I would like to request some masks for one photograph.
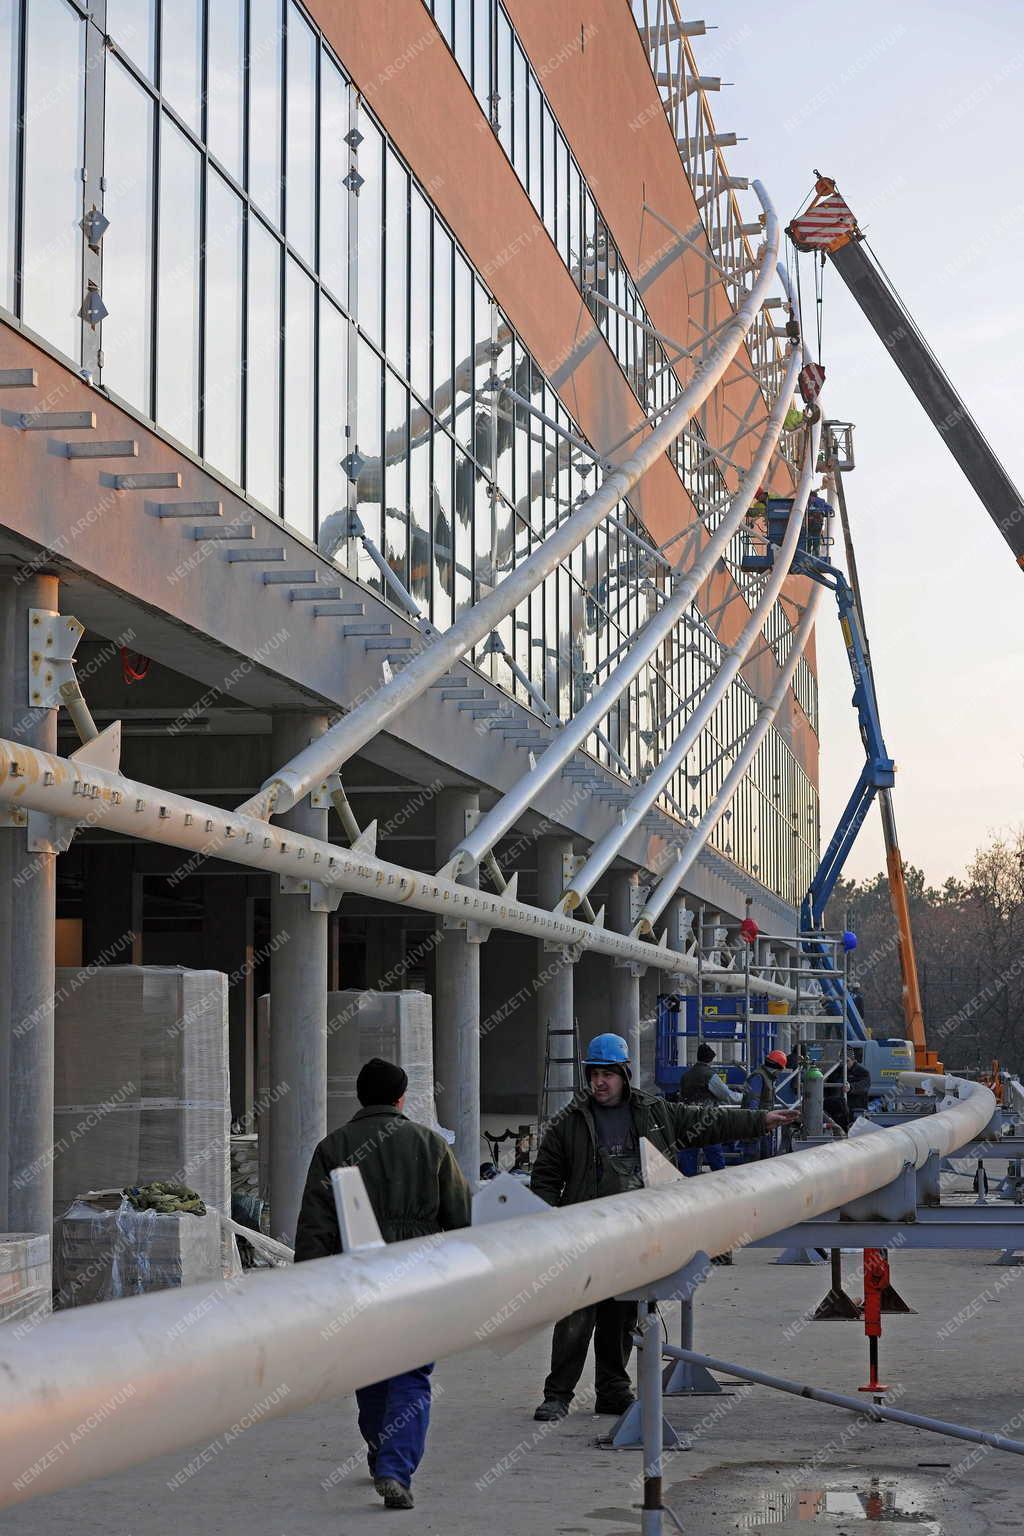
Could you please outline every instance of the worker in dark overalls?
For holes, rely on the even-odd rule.
[[[751,1110],[759,1110],[765,1113],[771,1112],[775,1099],[775,1085],[780,1073],[787,1065],[786,1054],[778,1048],[769,1052],[760,1066],[750,1073],[743,1088],[742,1107]],[[772,1136],[769,1132],[745,1144],[743,1161],[748,1162],[763,1159],[772,1155],[773,1149]]]
[[[691,1105],[735,1104],[739,1099],[716,1072],[712,1065],[716,1059],[716,1052],[708,1042],[701,1042],[697,1049],[696,1060],[683,1076],[680,1083],[679,1103]],[[682,1148],[678,1154],[678,1166],[687,1177],[700,1173],[702,1156],[711,1172],[726,1167],[725,1149],[719,1142],[701,1147]]]

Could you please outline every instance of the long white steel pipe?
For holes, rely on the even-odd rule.
[[[677,974],[696,974],[696,961],[689,956],[609,930],[571,920],[508,898],[392,864],[367,854],[272,826],[253,816],[209,805],[73,759],[47,754],[7,740],[0,740],[0,802],[182,849],[196,857],[217,858],[432,913],[539,938],[557,945],[580,947]],[[791,988],[762,988],[791,1001],[797,995]],[[722,983],[737,985],[737,976],[720,975]]]
[[[563,900],[565,912],[574,910],[611,863],[628,837],[633,833],[664,790],[709,721],[738,674],[754,642],[758,638],[790,571],[802,530],[803,519],[815,472],[820,441],[820,423],[814,425],[809,436],[800,481],[783,542],[776,552],[771,576],[747,623],[728,652],[699,705],[605,836],[600,839],[567,887]],[[787,402],[790,397],[784,390],[781,398]]]
[[[629,650],[584,707],[576,711],[525,774],[482,818],[454,851],[447,867],[452,874],[475,867],[489,850],[530,807],[536,795],[559,773],[566,762],[599,726],[612,707],[654,653],[669,638],[707,580],[740,524],[769,466],[792,395],[800,365],[800,355],[795,349],[791,355],[785,384],[772,409],[764,436],[729,510],[688,572],[654,615],[632,640]]]
[[[634,932],[650,933],[657,918],[674,894],[729,804],[785,698],[797,666],[811,633],[821,589],[816,583],[811,592],[801,621],[793,636],[791,650],[770,697],[762,707],[737,757],[716,796],[693,831],[691,838],[647,897]]]
[[[156,1456],[191,1447],[216,1456],[224,1432],[287,1414],[487,1340],[505,1341],[607,1297],[644,1286],[681,1268],[697,1251],[720,1252],[767,1236],[880,1188],[935,1151],[946,1156],[983,1132],[995,1109],[994,1095],[981,1084],[931,1079],[961,1094],[952,1106],[903,1126],[713,1174],[460,1231],[314,1261],[210,1287],[192,1287],[60,1313],[19,1338],[10,1327],[0,1332],[0,1503],[11,1504],[117,1472]],[[186,1459],[177,1479],[185,1482],[194,1463]],[[926,1075],[907,1073],[903,1084],[921,1083]]]
[[[270,814],[287,810],[347,761],[506,617],[593,531],[669,447],[726,372],[763,303],[773,279],[779,241],[778,217],[761,183],[753,183],[766,216],[765,255],[759,271],[740,308],[723,327],[713,349],[665,417],[632,456],[610,474],[598,490],[490,593],[421,651],[397,675],[268,779],[260,792],[263,805]]]

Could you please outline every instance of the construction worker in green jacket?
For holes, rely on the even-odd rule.
[[[531,1188],[551,1205],[563,1206],[641,1188],[640,1137],[645,1137],[673,1163],[679,1149],[756,1138],[797,1117],[793,1111],[760,1112],[712,1104],[676,1104],[633,1088],[627,1042],[622,1037],[608,1032],[591,1040],[584,1063],[588,1086],[555,1119],[544,1134],[531,1174]],[[540,1421],[553,1420],[566,1416],[585,1363],[592,1335],[595,1342],[595,1412],[618,1415],[634,1402],[628,1369],[632,1332],[636,1324],[636,1303],[608,1299],[577,1311],[555,1325],[550,1371],[544,1386],[544,1400],[533,1416]]]
[[[390,1243],[470,1226],[472,1201],[469,1188],[444,1137],[402,1114],[408,1077],[402,1067],[375,1057],[361,1068],[355,1085],[361,1108],[347,1124],[329,1134],[315,1149],[307,1177],[296,1233],[295,1260],[299,1262],[341,1253],[342,1247],[330,1176],[333,1169],[348,1165],[359,1168],[383,1238]],[[358,1389],[356,1395],[360,1430],[367,1445],[368,1470],[388,1509],[413,1508],[411,1480],[424,1452],[430,1411],[432,1363]]]

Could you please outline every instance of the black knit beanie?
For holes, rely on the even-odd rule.
[[[696,1055],[697,1062],[708,1063],[716,1059],[716,1053],[712,1047],[705,1043],[701,1043],[698,1047]]]
[[[365,1107],[372,1105],[395,1105],[406,1091],[408,1080],[406,1072],[398,1065],[375,1057],[366,1062],[359,1071],[356,1082],[356,1091],[360,1104]]]

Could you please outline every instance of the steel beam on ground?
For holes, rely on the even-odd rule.
[[[270,1114],[270,1201],[271,1236],[293,1246],[303,1187],[313,1150],[326,1133],[327,1009],[327,964],[328,912],[311,910],[310,880],[315,873],[310,869],[299,879],[283,871],[271,880],[271,933],[278,942],[271,961],[270,1008],[270,1090],[276,1094]],[[273,717],[272,738],[274,754],[293,755],[326,728],[326,717],[284,711]],[[316,839],[326,839],[328,812],[305,804],[291,809],[281,829]]]
[[[531,1332],[586,1305],[652,1284],[686,1265],[699,1250],[715,1253],[764,1237],[890,1183],[910,1160],[919,1167],[933,1151],[945,1156],[981,1133],[995,1109],[994,1096],[981,1085],[948,1078],[941,1083],[961,1096],[916,1126],[884,1130],[831,1145],[604,1199],[598,1208],[590,1202],[250,1275],[239,1285],[194,1286],[67,1311],[16,1338],[17,1329],[0,1330],[0,1502],[12,1504],[126,1469],[152,1457],[210,1441],[260,1407],[262,1420],[286,1415],[483,1342]],[[924,1074],[904,1074],[906,1087],[923,1082]],[[521,1300],[507,1324],[509,1297]]]

